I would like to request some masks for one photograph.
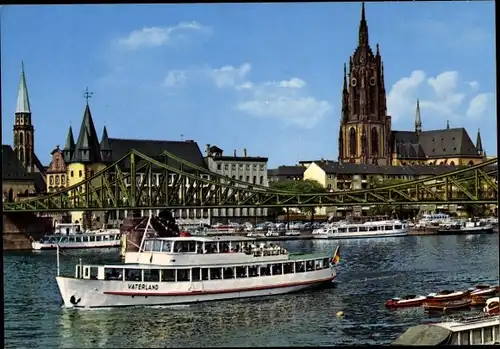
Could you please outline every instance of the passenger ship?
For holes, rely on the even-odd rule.
[[[393,237],[404,236],[408,235],[409,228],[407,223],[397,220],[384,220],[382,221],[371,221],[363,223],[354,223],[342,222],[337,225],[331,225],[327,227],[313,231],[313,237],[316,239],[345,239],[368,238]]]
[[[339,260],[339,247],[334,256],[320,255],[291,254],[283,248],[272,244],[257,244],[254,239],[238,236],[202,237],[188,234],[178,237],[166,238],[148,237],[146,232],[137,252],[125,252],[125,263],[113,265],[85,265],[80,262],[75,268],[75,276],[57,276],[56,280],[65,306],[75,308],[168,305],[283,294],[331,283],[336,276],[335,265]]]
[[[58,248],[65,249],[78,249],[101,248],[110,248],[119,247],[121,234],[119,229],[103,229],[96,231],[88,231],[82,232],[80,224],[62,223],[56,226],[55,234],[47,235],[43,236],[39,241],[32,241],[32,250],[54,250]]]

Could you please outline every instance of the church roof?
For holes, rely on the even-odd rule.
[[[111,149],[112,162],[117,161],[133,149],[150,157],[157,158],[159,162],[164,160],[156,157],[163,151],[167,151],[178,157],[196,165],[207,168],[201,151],[197,143],[193,141],[172,141],[154,140],[132,139],[108,138]],[[178,167],[178,163],[170,159],[167,164],[173,167]],[[128,167],[127,162],[123,166]]]
[[[19,87],[17,100],[16,109],[15,113],[31,113],[28,92],[25,75],[24,70],[24,65],[25,64],[21,63],[21,78]]]
[[[2,180],[32,180],[32,178],[27,172],[23,165],[19,160],[16,155],[16,154],[10,145],[2,145]]]
[[[77,142],[75,147],[75,151],[71,159],[71,162],[86,162],[93,163],[101,161],[100,145],[95,128],[92,117],[89,105],[87,104],[85,109],[83,118],[79,133]],[[88,155],[84,155],[84,151],[89,153]]]
[[[446,129],[423,131],[418,134],[413,131],[392,131],[392,135],[393,143],[399,158],[411,158],[424,156],[429,159],[437,158],[458,157],[479,157],[477,149],[471,140],[465,128],[451,128]]]

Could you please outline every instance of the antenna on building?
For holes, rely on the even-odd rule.
[[[181,140],[182,142],[183,140],[184,134],[180,134]]]

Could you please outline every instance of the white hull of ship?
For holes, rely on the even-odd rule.
[[[111,241],[106,241],[84,242],[78,242],[58,243],[60,244],[52,243],[48,243],[32,242],[32,250],[53,250],[57,249],[58,244],[60,249],[82,249],[105,248],[116,248],[120,247],[120,240],[113,240]]]
[[[400,230],[396,230],[383,232],[378,231],[370,232],[348,233],[341,233],[319,234],[315,234],[313,239],[353,239],[374,238],[397,237],[408,236],[408,230],[404,229]]]
[[[296,292],[331,283],[337,274],[333,268],[301,273],[288,274],[264,277],[234,279],[226,280],[212,280],[196,282],[143,282],[78,279],[65,277],[56,277],[59,288],[65,307],[74,308],[118,307],[131,306],[153,306],[186,304],[211,301],[268,296]]]

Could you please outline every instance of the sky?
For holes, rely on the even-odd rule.
[[[4,6],[0,9],[2,89],[2,144],[12,144],[12,127],[20,78],[21,59],[24,63],[35,132],[35,152],[45,165],[50,162],[50,153],[57,145],[64,146],[69,125],[78,133],[85,106],[84,94],[86,86],[93,94],[89,102],[99,138],[105,125],[110,137],[170,140],[196,140],[203,152],[206,144],[217,145],[230,155],[236,150],[239,156],[246,147],[249,156],[268,156],[270,167],[320,158],[337,159],[343,68],[356,47],[361,8],[361,3],[285,3],[241,4]],[[465,127],[474,143],[479,127],[487,155],[496,155],[496,122],[494,18],[494,2],[386,2],[365,4],[372,49],[379,43],[384,66],[388,108],[393,130],[413,130],[416,100],[420,99],[423,130],[445,128],[448,119],[451,127]]]

